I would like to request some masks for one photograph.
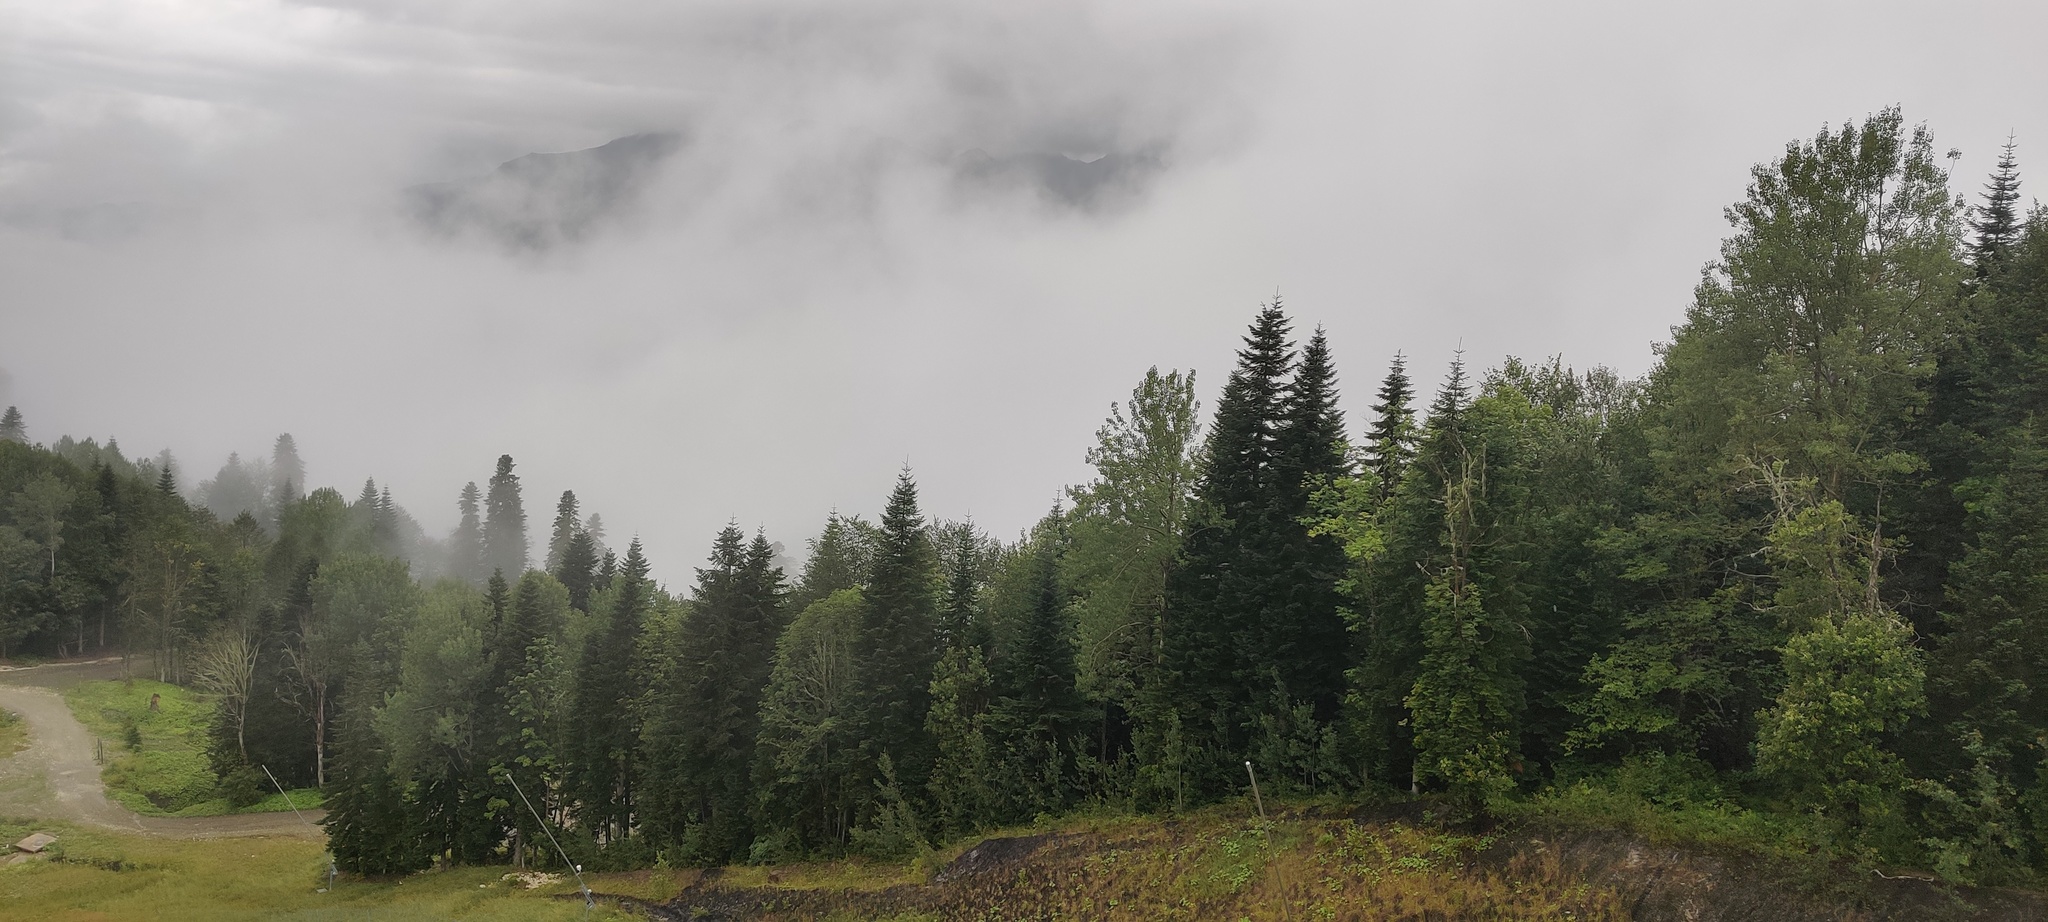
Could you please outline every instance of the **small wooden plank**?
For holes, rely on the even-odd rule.
[[[31,835],[16,843],[15,848],[20,851],[31,854],[40,853],[44,848],[58,841],[56,837],[40,832]]]

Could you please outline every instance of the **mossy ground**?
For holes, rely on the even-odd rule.
[[[206,756],[208,724],[213,712],[212,704],[187,688],[143,679],[86,682],[64,689],[63,695],[77,719],[102,740],[107,761],[102,775],[109,797],[139,814],[158,816],[197,816],[286,811],[295,805],[303,811],[321,806],[321,794],[312,788],[290,791],[290,802],[275,792],[246,808],[235,809],[221,793]],[[151,695],[159,696],[157,710],[150,709]],[[130,740],[139,740],[139,746],[130,748]]]

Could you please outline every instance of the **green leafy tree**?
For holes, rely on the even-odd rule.
[[[854,659],[866,606],[859,589],[842,589],[804,609],[777,641],[775,661],[761,707],[755,775],[757,823],[765,834],[755,842],[754,855],[767,859],[791,857],[805,850],[840,849],[848,842],[857,801],[866,793],[854,784],[860,762],[860,691]]]
[[[1070,540],[1065,569],[1076,591],[1072,608],[1077,625],[1078,679],[1085,694],[1106,705],[1096,749],[1107,760],[1130,744],[1130,719],[1142,707],[1140,687],[1156,675],[1168,575],[1179,551],[1198,471],[1200,428],[1194,373],[1161,372],[1154,366],[1133,390],[1127,405],[1114,404],[1085,457],[1096,473],[1090,483],[1071,489]]]
[[[391,773],[408,787],[414,822],[432,853],[466,865],[484,863],[504,836],[501,813],[488,805],[494,793],[487,771],[493,721],[485,709],[498,703],[490,684],[491,664],[484,641],[491,614],[487,602],[470,587],[445,582],[427,594],[411,624],[406,627],[395,688],[375,718],[377,732],[390,745]]]
[[[1791,634],[1782,651],[1785,685],[1761,719],[1757,742],[1758,769],[1781,780],[1804,807],[1833,821],[1854,838],[1895,811],[1907,777],[1904,762],[1890,746],[1909,717],[1924,710],[1924,672],[1908,626],[1880,600],[1878,570],[1885,546],[1875,534],[1863,534],[1837,500],[1788,506],[1769,538],[1778,583],[1773,602]]]
[[[926,720],[926,729],[933,739],[938,755],[928,788],[934,809],[934,818],[943,834],[955,837],[991,827],[998,815],[990,725],[991,679],[981,647],[970,644],[951,644],[936,666],[931,686],[932,704]]]

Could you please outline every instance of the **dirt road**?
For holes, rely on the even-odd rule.
[[[125,669],[118,658],[0,670],[0,707],[23,716],[29,736],[29,748],[9,758],[0,758],[0,813],[16,816],[59,819],[158,836],[177,838],[211,838],[245,836],[324,837],[324,831],[307,825],[291,812],[186,818],[139,816],[107,798],[100,779],[100,766],[94,762],[95,737],[74,718],[57,690],[84,681],[122,678]],[[316,810],[305,815],[316,822],[321,815]]]

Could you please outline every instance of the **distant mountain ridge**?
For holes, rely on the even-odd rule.
[[[685,143],[681,134],[665,132],[629,135],[593,148],[566,152],[532,153],[504,162],[488,174],[472,178],[412,186],[404,190],[404,210],[425,230],[447,236],[482,235],[513,249],[542,250],[581,241],[629,209],[658,172],[659,166]]]

